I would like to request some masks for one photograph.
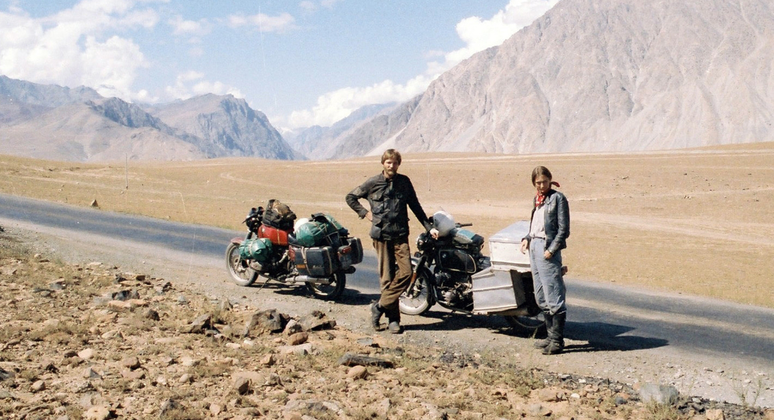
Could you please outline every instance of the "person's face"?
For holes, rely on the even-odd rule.
[[[388,158],[383,162],[384,173],[387,178],[392,178],[398,171],[400,164],[398,161],[392,158]]]
[[[544,175],[540,175],[535,178],[535,185],[536,189],[539,193],[544,194],[550,189],[550,185],[551,181],[549,178]]]

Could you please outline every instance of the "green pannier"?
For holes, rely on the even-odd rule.
[[[315,221],[311,221],[302,224],[297,227],[295,231],[296,242],[300,245],[306,247],[311,247],[316,246],[322,243],[326,236],[326,225]]]
[[[252,259],[260,263],[264,263],[269,261],[272,251],[272,244],[270,240],[266,238],[258,238],[254,239],[245,239],[239,247],[241,259]]]

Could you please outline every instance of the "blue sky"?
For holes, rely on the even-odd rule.
[[[328,126],[366,104],[405,101],[422,92],[435,77],[476,52],[499,43],[546,12],[557,0],[482,0],[470,1],[414,0],[299,0],[285,1],[256,0],[0,0],[0,74],[13,78],[72,87],[83,85],[97,89],[104,96],[116,96],[131,102],[167,102],[207,93],[230,94],[245,99],[252,107],[265,113],[277,128],[295,128],[316,125]]]

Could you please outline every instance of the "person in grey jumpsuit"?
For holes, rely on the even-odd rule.
[[[522,253],[529,252],[536,301],[546,318],[547,338],[535,343],[535,348],[542,348],[542,353],[547,355],[561,353],[564,348],[564,329],[566,318],[566,290],[563,278],[562,249],[566,248],[566,240],[570,234],[570,218],[568,201],[562,193],[552,189],[559,184],[552,181],[552,174],[545,166],[538,166],[533,170],[531,180],[537,192],[535,198],[531,217],[529,234],[522,239],[521,248]]]

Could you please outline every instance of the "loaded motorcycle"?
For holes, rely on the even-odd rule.
[[[412,258],[414,273],[409,287],[401,296],[399,302],[400,312],[409,315],[422,315],[436,303],[454,312],[503,316],[511,327],[524,329],[533,334],[546,323],[535,299],[528,257],[520,252],[521,238],[525,236],[529,228],[528,222],[518,222],[490,237],[491,258],[482,254],[484,237],[464,228],[473,225],[455,223],[452,216],[444,212],[436,212],[433,217],[434,225],[439,231],[438,239],[434,239],[428,232],[421,233],[416,240],[416,252]]]
[[[266,279],[264,286],[271,280],[286,285],[304,284],[313,296],[327,300],[338,298],[346,287],[346,275],[356,272],[354,265],[362,262],[363,254],[360,238],[350,237],[348,231],[329,215],[320,213],[314,214],[308,219],[301,219],[293,225],[296,216],[285,205],[271,199],[265,211],[263,207],[252,208],[243,222],[249,228],[246,236],[231,239],[226,251],[226,265],[232,281],[241,286],[250,286],[261,276]]]

